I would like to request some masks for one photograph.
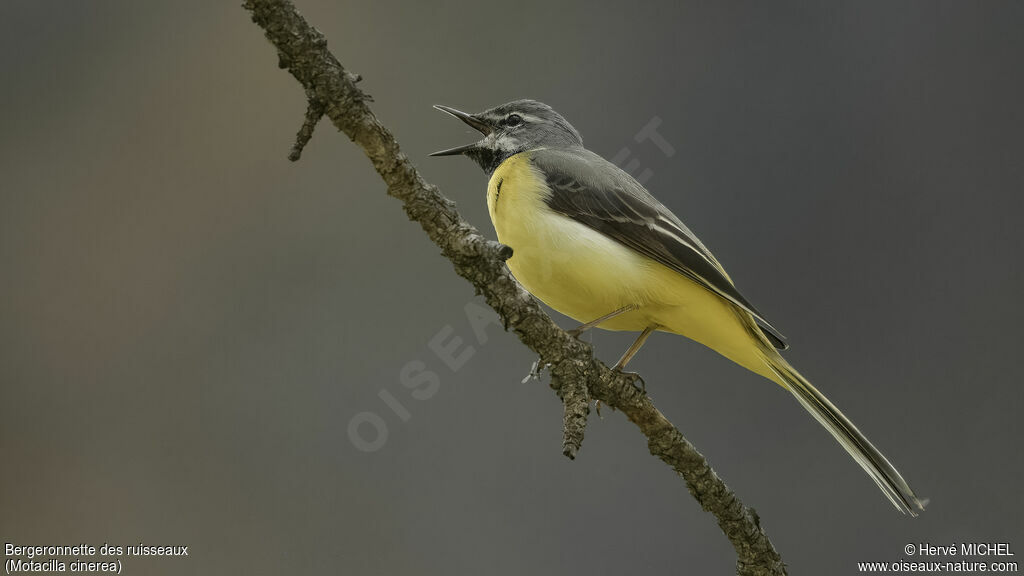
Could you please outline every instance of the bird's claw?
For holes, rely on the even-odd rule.
[[[639,387],[644,394],[646,394],[646,383],[642,376],[636,372],[629,372],[625,371],[617,367],[612,370],[617,373],[631,379],[634,385],[639,381]]]

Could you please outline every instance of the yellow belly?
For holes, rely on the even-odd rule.
[[[596,231],[548,209],[543,200],[549,194],[545,181],[529,161],[528,151],[509,158],[494,172],[488,185],[488,208],[499,241],[514,249],[507,265],[515,277],[529,292],[554,309],[584,324],[628,305],[638,308],[601,324],[600,329],[638,331],[649,327],[686,336],[712,348],[733,360],[759,373],[763,371],[762,362],[742,311],[692,280]]]

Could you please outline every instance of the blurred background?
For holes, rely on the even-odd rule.
[[[124,559],[124,574],[394,574],[731,573],[736,556],[716,525],[619,412],[592,416],[582,452],[574,463],[561,456],[561,405],[544,381],[521,383],[535,357],[479,311],[482,302],[388,196],[363,154],[325,120],[297,164],[285,159],[306,106],[302,91],[238,2],[7,2],[0,5],[0,455],[0,541],[21,544],[190,545],[187,559]],[[655,335],[634,361],[657,405],[705,455],[744,502],[754,507],[793,574],[854,574],[856,561],[899,561],[906,543],[1005,542],[1024,549],[1021,432],[1024,275],[1021,260],[1024,4],[1006,2],[694,3],[558,2],[364,2],[298,0],[299,8],[374,98],[373,107],[429,180],[457,202],[463,215],[491,237],[483,173],[466,158],[427,158],[428,152],[469,142],[471,130],[429,107],[438,102],[474,112],[522,96],[546,101],[575,123],[590,149],[626,164],[713,249],[743,291],[790,339],[788,358],[858,424],[932,504],[920,518],[901,517],[833,439],[785,392],[689,340]],[[597,332],[591,337],[601,358],[612,363],[635,335]],[[403,385],[403,371],[436,382],[436,393],[420,399]],[[671,150],[635,136],[653,120]]]

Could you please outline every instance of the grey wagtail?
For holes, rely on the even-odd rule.
[[[584,324],[572,331],[577,335],[591,328],[641,332],[614,368],[621,371],[654,330],[683,335],[712,349],[736,363],[784,387],[838,440],[899,510],[914,515],[925,506],[896,469],[840,411],[777,352],[786,348],[783,336],[741,295],[720,263],[687,226],[626,172],[583,146],[581,135],[569,122],[549,106],[533,100],[517,100],[473,115],[440,104],[434,107],[457,118],[485,135],[479,142],[437,152],[431,156],[466,155],[488,173],[487,206],[499,241],[514,250],[506,265],[524,288],[550,307]]]

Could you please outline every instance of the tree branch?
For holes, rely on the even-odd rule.
[[[401,150],[393,135],[381,124],[366,104],[371,99],[356,86],[359,76],[346,71],[328,49],[325,37],[305,21],[289,0],[246,0],[243,4],[277,50],[280,67],[288,69],[304,88],[309,106],[290,157],[295,160],[312,133],[313,127],[322,113],[364,151],[387,186],[387,193],[400,200],[408,217],[419,224],[461,276],[467,279],[525,345],[541,357],[533,375],[547,368],[552,386],[564,403],[563,453],[573,459],[581,446],[591,398],[623,412],[647,437],[649,450],[683,477],[689,490],[704,509],[713,514],[738,554],[737,573],[744,576],[785,575],[785,566],[760,525],[758,515],[735,496],[696,450],[636,385],[636,377],[615,372],[596,359],[590,346],[560,329],[509,273],[504,263],[512,254],[511,248],[486,239],[457,213],[453,203],[423,179]]]

